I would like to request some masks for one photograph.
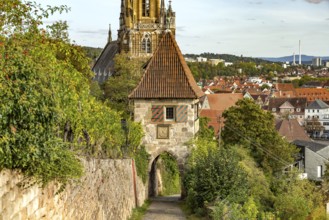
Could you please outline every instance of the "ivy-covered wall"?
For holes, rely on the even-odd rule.
[[[4,170],[0,171],[0,219],[91,219],[106,220],[111,219],[115,220],[120,219],[127,219],[130,215],[133,208],[137,205],[142,205],[147,197],[145,187],[141,180],[137,175],[132,160],[128,159],[124,160],[83,160],[85,170],[85,174],[78,182],[68,185],[64,191],[58,195],[56,195],[58,187],[55,183],[51,183],[44,190],[36,185],[25,188],[19,185],[23,184],[24,177],[16,171]]]

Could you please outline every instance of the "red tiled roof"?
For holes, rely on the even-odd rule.
[[[204,95],[201,89],[197,85],[191,72],[187,65],[183,56],[172,34],[168,31],[162,38],[153,56],[148,64],[145,72],[139,84],[129,96],[132,99],[165,99],[169,98],[182,99],[197,99]]]
[[[215,110],[219,110],[223,111],[229,108],[230,107],[235,105],[238,100],[243,99],[243,94],[241,93],[231,94],[233,93],[223,93],[219,94],[211,94],[207,95],[208,100],[210,108],[211,109]]]
[[[213,94],[207,95],[208,100],[210,108],[211,109],[202,109],[200,113],[201,118],[202,117],[206,117],[210,119],[208,126],[210,126],[214,128],[215,134],[217,134],[219,130],[220,125],[218,121],[218,116],[222,116],[223,112],[232,106],[235,106],[236,102],[241,99],[243,99],[243,94],[239,93],[240,94]],[[221,121],[221,125],[222,129],[224,126],[224,122],[222,117]]]
[[[323,101],[329,101],[329,92],[327,89],[323,88],[297,88],[296,91],[296,95],[299,97],[306,97],[308,102],[311,102],[317,100],[315,99],[319,99]]]
[[[214,129],[215,134],[218,134],[219,129],[220,125],[218,121],[218,117],[221,116],[222,116],[223,111],[221,110],[203,109],[202,109],[200,113],[200,117],[205,117],[211,120],[208,123],[208,127],[213,127]],[[224,126],[223,117],[221,120],[221,125],[223,129]]]
[[[276,90],[281,91],[294,91],[295,89],[293,85],[294,84],[288,83],[276,83],[278,84],[274,84],[274,85],[276,89]]]
[[[311,140],[308,136],[305,131],[300,125],[296,119],[291,119],[289,120],[285,119],[280,121],[275,125],[276,129],[280,135],[285,137],[289,142],[291,142],[295,140],[300,140],[311,141]]]

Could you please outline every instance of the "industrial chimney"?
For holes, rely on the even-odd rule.
[[[299,40],[299,65],[302,65],[301,54],[301,40]]]

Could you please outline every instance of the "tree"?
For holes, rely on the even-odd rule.
[[[277,179],[272,181],[272,187],[276,196],[274,206],[277,213],[280,218],[285,219],[306,219],[313,215],[319,214],[318,212],[322,212],[323,206],[323,196],[319,188],[313,183],[307,180],[300,180],[298,177],[298,173],[291,173],[288,175],[286,175],[284,179]],[[325,218],[319,218],[322,219],[327,219]]]
[[[263,167],[265,171],[270,173],[275,172],[279,172],[293,162],[295,153],[297,152],[296,148],[291,145],[280,137],[274,127],[274,116],[269,112],[263,111],[258,105],[251,100],[247,99],[237,101],[236,106],[231,107],[222,114],[225,119],[225,126],[222,135],[223,140],[226,146],[235,145],[240,145],[250,150],[251,153],[259,165]]]
[[[317,118],[312,118],[310,119],[306,119],[305,122],[305,130],[309,133],[313,134],[318,133],[318,134],[325,129],[321,124]]]
[[[104,85],[104,93],[105,99],[109,100],[109,104],[111,108],[124,113],[124,117],[128,118],[128,117],[132,111],[132,107],[129,103],[128,96],[137,85],[139,82],[143,73],[143,65],[145,60],[141,58],[131,58],[128,54],[122,53],[116,55],[114,60],[115,64],[115,71],[114,75],[107,80]]]
[[[29,2],[25,3],[18,0],[5,0],[0,2],[0,97],[2,101],[0,105],[0,168],[19,169],[25,174],[44,185],[53,180],[65,183],[72,178],[79,178],[84,172],[76,154],[109,157],[122,157],[125,140],[125,134],[121,125],[121,115],[91,96],[89,84],[93,75],[90,69],[89,60],[80,46],[70,44],[65,34],[66,25],[56,25],[49,29],[43,29],[41,25],[44,18],[57,11],[65,11],[67,7],[48,7],[44,9],[34,3]],[[140,142],[142,134],[140,125],[130,122],[128,127],[135,132],[130,132],[127,137],[132,151],[136,149]]]
[[[195,211],[199,209],[203,209],[207,203],[213,204],[216,201],[226,200],[233,203],[243,203],[247,198],[249,190],[246,173],[239,163],[239,157],[232,149],[218,148],[217,141],[207,138],[198,138],[195,143],[196,148],[193,149],[188,161],[188,169],[184,181],[184,185],[188,192],[187,201],[190,208]]]

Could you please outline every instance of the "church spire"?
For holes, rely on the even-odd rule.
[[[172,1],[173,0],[169,0],[168,14],[168,17],[173,17],[174,16],[172,8],[172,3],[171,5]]]
[[[160,13],[160,17],[159,15],[160,19],[159,19],[161,24],[164,24],[165,22],[165,18],[166,20],[165,16],[166,18],[165,5],[164,0],[161,0]]]
[[[109,28],[108,37],[108,43],[112,42],[112,37],[111,24],[109,24]]]

